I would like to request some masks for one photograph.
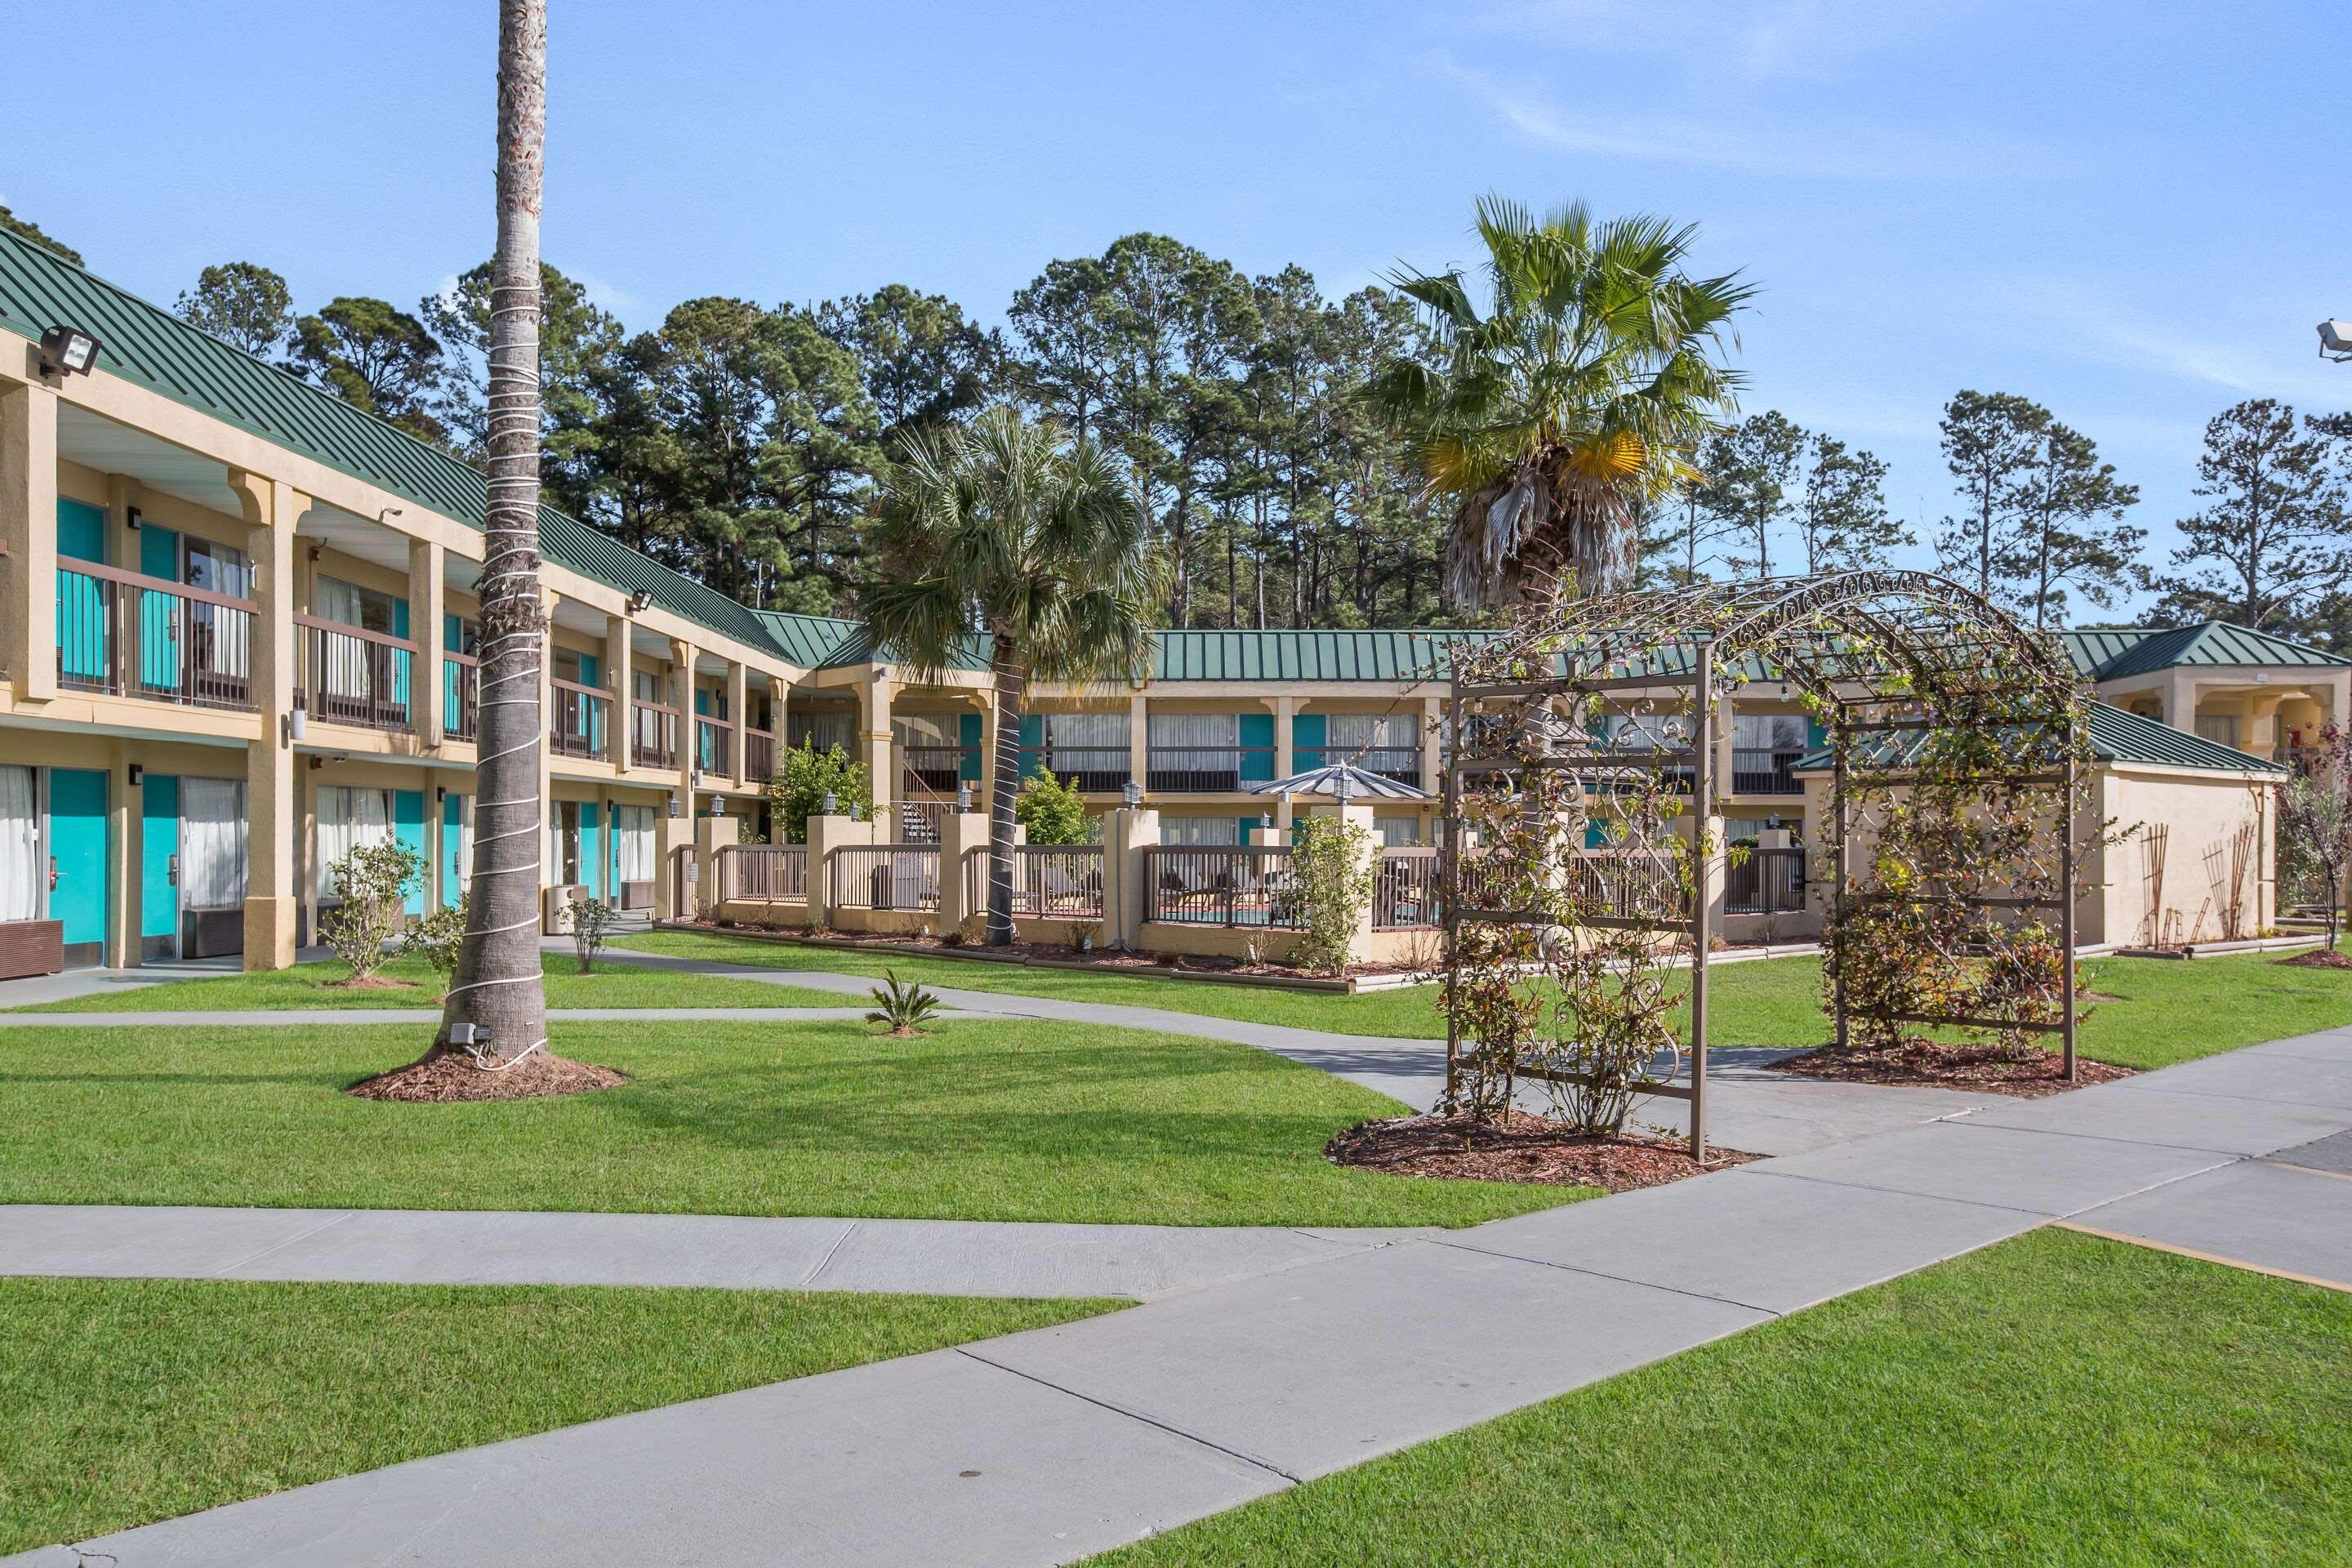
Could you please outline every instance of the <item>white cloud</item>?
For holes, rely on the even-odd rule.
[[[1706,116],[1645,117],[1567,110],[1542,87],[1529,82],[1506,83],[1491,75],[1446,60],[1440,68],[1493,113],[1530,142],[1563,153],[1685,164],[1768,175],[1878,181],[2016,182],[2022,168],[2041,179],[2063,174],[2059,160],[1973,136],[1968,142],[1891,135],[1871,127],[1811,121],[1795,131],[1712,109]]]
[[[1966,7],[1958,4],[1894,5],[1880,0],[1507,0],[1473,13],[1466,25],[1475,30],[1598,52],[1665,57],[1686,64],[1694,76],[1711,81],[1731,74],[1749,79],[1833,79],[1858,59],[1911,40],[1932,26],[1947,23]]]
[[[2218,387],[2242,397],[2269,396],[2326,408],[2352,407],[2352,379],[2317,357],[2314,312],[2274,301],[2221,303],[2200,298],[2191,307],[2156,307],[2135,311],[2116,298],[2069,279],[2019,286],[2011,293],[2055,341],[2095,361]]]

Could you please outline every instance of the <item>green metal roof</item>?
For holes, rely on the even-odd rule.
[[[1170,630],[1156,632],[1153,679],[1160,681],[1203,681],[1391,682],[1449,677],[1451,644],[1460,641],[1485,641],[1498,634],[1482,631],[1409,629],[1349,630]]]
[[[833,653],[859,629],[859,623],[851,619],[762,610],[754,612],[761,621],[771,640],[782,648],[792,662],[813,669],[827,665]]]
[[[100,341],[99,367],[169,399],[474,527],[482,527],[488,496],[486,478],[471,466],[239,349],[214,338],[175,316],[6,231],[0,231],[0,326],[37,340],[53,324],[76,326]],[[646,591],[656,603],[696,624],[789,658],[758,614],[551,508],[541,507],[541,549],[549,560],[626,592]]]
[[[2227,773],[2284,775],[2287,770],[2280,764],[2195,734],[2095,700],[2085,706],[2092,754],[2104,762],[2160,765]],[[1811,752],[1795,765],[1799,771],[1820,772],[1832,766],[1832,753],[1825,750]],[[1909,747],[1922,743],[1919,731],[1878,732],[1883,735],[1906,734]]]
[[[2221,621],[2209,621],[2179,628],[2126,627],[2068,631],[2061,634],[2079,670],[2094,679],[2109,680],[2182,667],[2221,667],[2287,668],[2337,667],[2352,664],[2351,659],[2264,632]]]

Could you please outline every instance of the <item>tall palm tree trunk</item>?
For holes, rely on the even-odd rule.
[[[1025,700],[1026,676],[1008,638],[1002,632],[995,636],[992,672],[997,710],[990,806],[990,870],[985,941],[989,946],[1010,946],[1015,935],[1013,910],[1013,862],[1014,858],[1015,801],[1020,775],[1021,725]]]
[[[491,1054],[511,1060],[546,1042],[545,1005],[537,939],[543,837],[540,767],[543,721],[540,700],[545,627],[539,579],[540,232],[545,100],[545,0],[501,0],[498,84],[497,232],[488,358],[489,469],[485,562],[479,585],[481,635],[478,770],[470,909],[439,1039],[446,1044],[455,1025],[469,1022],[492,1032]]]

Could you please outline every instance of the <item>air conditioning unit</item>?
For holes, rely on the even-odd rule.
[[[184,910],[182,916],[182,955],[190,960],[240,954],[243,951],[244,916],[242,906]]]

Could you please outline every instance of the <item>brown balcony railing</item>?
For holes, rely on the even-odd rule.
[[[1083,792],[1113,793],[1123,791],[1132,775],[1132,757],[1129,746],[1082,746],[1048,744],[1022,750],[1022,764],[1024,773],[1050,772],[1066,783],[1075,780],[1074,787]]]
[[[1732,793],[1746,795],[1801,795],[1802,783],[1795,778],[1792,769],[1805,753],[1802,748],[1733,749]]]
[[[1382,848],[1376,869],[1373,917],[1374,929],[1388,930],[1433,928],[1442,924],[1437,902],[1440,887],[1439,850],[1426,847],[1399,847]]]
[[[1101,845],[1063,846],[1015,846],[1011,867],[1013,915],[1025,918],[1099,919],[1104,915],[1105,852]],[[983,846],[966,851],[963,868],[965,908],[973,916],[986,913],[989,888],[990,851]]]
[[[967,758],[977,758],[977,749],[955,745],[908,744],[902,747],[904,770],[925,788],[939,794],[952,795],[958,787]]]
[[[745,752],[746,776],[751,782],[763,783],[773,776],[777,737],[772,732],[748,728],[745,732]]]
[[[411,679],[415,645],[409,640],[299,614],[293,619],[302,653],[299,682],[312,721],[391,731],[410,729],[412,722]]]
[[[1150,746],[1147,758],[1147,788],[1153,793],[1236,793],[1245,783],[1273,779],[1275,747],[1224,746]]]
[[[478,738],[479,671],[478,657],[446,650],[442,654],[443,687],[443,726],[445,738],[470,742]]]
[[[581,759],[605,759],[608,755],[611,696],[601,689],[562,679],[551,679],[550,749],[552,754]]]
[[[76,562],[57,570],[57,645],[58,682],[62,687],[196,707],[250,710],[254,706],[251,681],[251,638],[256,603],[86,562]]]
[[[663,705],[640,701],[631,705],[631,765],[650,768],[674,768],[677,764],[677,710]]]
[[[721,901],[739,899],[796,902],[805,902],[807,885],[807,848],[803,845],[727,847],[719,856],[719,896]]]
[[[732,776],[733,726],[727,721],[698,715],[696,726],[697,737],[697,765],[704,773],[720,776]]]
[[[1806,904],[1805,849],[1799,847],[1753,848],[1725,869],[1725,910],[1731,914],[1793,913],[1802,911]]]

